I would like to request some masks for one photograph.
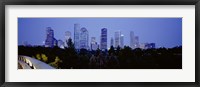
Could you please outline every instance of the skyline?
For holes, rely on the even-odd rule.
[[[74,34],[74,24],[78,23],[79,25],[80,23],[80,28],[84,27],[88,30],[89,34],[89,44],[91,41],[91,37],[95,37],[98,44],[100,44],[100,38],[101,30],[102,28],[106,28],[108,29],[107,44],[108,48],[110,46],[111,36],[114,40],[114,34],[115,32],[120,30],[122,32],[120,33],[124,35],[124,45],[126,45],[130,46],[130,32],[133,31],[135,36],[139,36],[139,43],[156,43],[156,47],[160,47],[158,46],[170,48],[175,46],[182,45],[182,18],[18,18],[18,45],[23,45],[21,44],[25,41],[32,45],[43,45],[43,41],[45,41],[46,37],[46,27],[51,27],[54,31],[54,37],[58,40],[60,39],[64,41],[65,39],[65,34],[66,30],[71,32],[72,41],[74,41],[73,36],[74,38],[73,32]],[[98,32],[96,33],[91,33],[93,32]],[[151,31],[148,30],[151,29]]]

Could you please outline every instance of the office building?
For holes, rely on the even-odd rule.
[[[54,47],[56,43],[54,42],[56,42],[54,36],[54,31],[50,28],[52,27],[47,27],[46,30],[46,34],[45,47]]]
[[[139,48],[140,47],[139,44],[139,37],[137,36],[135,36],[134,48]]]
[[[107,28],[103,28],[102,30],[101,28],[101,32],[100,43],[101,50],[106,50],[107,48]]]
[[[80,24],[74,24],[74,45],[76,49],[79,49],[79,41],[80,43],[79,38],[80,28]]]
[[[155,43],[149,43],[145,45],[145,48],[148,49],[155,48]]]
[[[119,45],[120,47],[120,42],[121,32],[120,31],[116,31],[115,34],[115,47],[116,49]]]
[[[66,47],[68,47],[67,43],[68,43],[69,38],[71,38],[71,32],[70,31],[66,31],[65,34],[65,41],[64,42]]]
[[[140,46],[141,49],[148,49],[155,48],[155,43],[141,43]]]
[[[64,42],[61,40],[57,40],[58,46],[58,47],[63,48],[64,48]]]
[[[96,42],[96,38],[95,37],[91,37],[91,44],[95,44]]]
[[[91,37],[91,41],[90,48],[92,50],[97,50],[98,49],[98,45],[96,41],[96,38],[95,37]]]
[[[124,46],[124,36],[125,35],[121,34],[120,39],[120,47],[123,48]]]
[[[81,28],[80,32],[80,36],[79,40],[80,38],[80,44],[79,42],[80,46],[80,49],[88,49],[90,47],[88,46],[89,40],[89,34],[86,28],[82,27],[84,28]]]

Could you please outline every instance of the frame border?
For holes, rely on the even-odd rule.
[[[199,83],[200,75],[199,77],[200,71],[200,64],[199,55],[198,53],[200,48],[199,46],[200,40],[198,40],[200,36],[200,9],[200,0],[131,0],[83,0],[55,0],[16,0],[0,0],[0,9],[1,7],[0,15],[1,13],[0,19],[1,21],[0,26],[0,57],[1,55],[0,62],[0,73],[1,71],[0,78],[0,83],[1,87],[36,87],[34,86],[43,87],[70,87],[91,87],[95,86],[104,87],[102,86],[108,87],[112,86],[121,87],[123,86],[128,87],[133,87],[131,86],[140,87],[158,87],[162,86],[169,87],[200,87],[200,81]],[[195,82],[5,82],[5,6],[7,5],[195,5],[195,54]]]

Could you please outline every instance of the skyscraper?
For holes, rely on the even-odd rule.
[[[146,49],[145,46],[149,43],[140,43],[140,48],[142,49]]]
[[[148,49],[155,48],[155,43],[149,43],[145,45],[145,48]]]
[[[61,40],[57,40],[58,46],[58,47],[63,48],[64,48],[64,42]]]
[[[80,49],[85,48],[83,49],[88,49],[90,47],[88,46],[89,40],[89,34],[86,28],[82,27],[84,28],[81,28],[80,33],[80,39],[79,37],[80,41]]]
[[[95,37],[91,37],[91,44],[95,44],[96,40],[96,38]]]
[[[52,27],[47,27],[46,30],[46,34],[45,47],[54,47],[55,43],[54,32],[51,28]]]
[[[53,39],[53,44],[54,46],[58,46],[58,42],[54,37]]]
[[[134,44],[135,48],[139,48],[140,47],[139,44],[139,37],[137,36],[135,36],[135,40]]]
[[[100,36],[101,40],[100,38],[100,44],[101,50],[103,50],[107,49],[107,28],[102,28],[101,31],[101,38]]]
[[[97,41],[96,43],[96,38],[95,37],[91,37],[91,50],[97,50],[98,46]]]
[[[114,41],[112,36],[111,39],[110,46],[114,46]]]
[[[121,34],[120,39],[120,47],[123,48],[124,46],[124,36],[125,35]]]
[[[134,32],[132,31],[130,31],[130,47],[133,49],[135,49],[134,42],[135,44],[135,39]]]
[[[66,47],[67,47],[67,43],[69,38],[71,38],[71,32],[70,31],[66,31],[65,34],[65,41],[64,42]]]
[[[120,31],[116,31],[115,34],[115,47],[118,48],[116,47],[120,46],[120,40],[121,32]]]
[[[80,28],[80,24],[74,24],[74,44],[76,49],[79,49],[79,36]]]

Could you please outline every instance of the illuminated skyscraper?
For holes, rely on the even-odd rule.
[[[116,47],[120,46],[120,40],[121,32],[120,31],[116,31],[115,34],[115,47],[118,48]]]
[[[57,40],[57,43],[58,47],[63,48],[64,48],[64,42],[61,40]]]
[[[124,46],[124,36],[125,35],[121,34],[120,39],[120,47],[123,48]]]
[[[139,37],[134,35],[134,32],[132,30],[130,33],[130,46],[132,49],[139,48],[140,48],[139,39]]]
[[[91,37],[91,50],[97,50],[98,46],[97,41],[96,43],[96,38],[95,37]]]
[[[65,44],[66,48],[67,47],[67,43],[69,38],[71,38],[71,32],[70,31],[66,31],[65,34],[65,42],[64,40]]]
[[[114,41],[112,37],[111,39],[110,46],[114,46]]]
[[[79,39],[80,25],[81,24],[74,24],[74,44],[76,49],[79,49],[79,41],[80,43]]]
[[[91,44],[95,44],[96,42],[96,38],[95,37],[91,37]]]
[[[86,28],[82,27],[84,28],[81,28],[80,33],[80,39],[79,37],[80,41],[79,45],[80,43],[80,49],[85,48],[83,49],[88,49],[90,47],[88,46],[89,40],[89,34]]]
[[[58,46],[58,42],[54,37],[53,42],[54,47],[55,46]]]
[[[148,49],[155,48],[155,43],[149,43],[145,45],[145,48]]]
[[[139,48],[140,47],[139,44],[139,37],[137,36],[135,36],[135,40],[134,45],[135,48]]]
[[[100,43],[101,50],[103,50],[107,49],[107,28],[103,28],[102,30],[101,28],[101,32]]]
[[[45,47],[54,47],[54,46],[56,43],[54,36],[54,31],[50,28],[52,27],[47,27],[46,32],[46,38],[45,43]]]

